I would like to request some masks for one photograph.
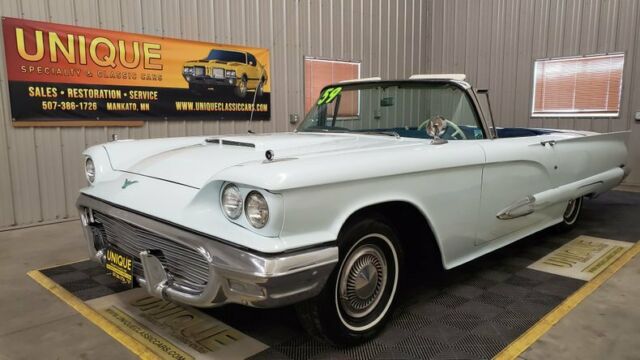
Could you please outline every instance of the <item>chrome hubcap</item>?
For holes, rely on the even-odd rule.
[[[382,292],[386,285],[388,271],[385,258],[382,251],[376,246],[372,245],[367,245],[355,250],[346,260],[341,270],[340,276],[339,289],[341,307],[347,315],[356,318],[360,318],[369,314],[376,306],[380,300]]]

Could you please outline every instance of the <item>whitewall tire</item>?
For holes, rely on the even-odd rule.
[[[339,345],[360,343],[373,337],[380,331],[391,314],[396,297],[403,260],[402,248],[394,231],[381,220],[366,219],[354,223],[342,232],[339,239],[340,259],[327,283],[319,296],[297,305],[297,312],[303,326],[313,335]]]

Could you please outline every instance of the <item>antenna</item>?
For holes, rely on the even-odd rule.
[[[253,134],[254,134],[254,132],[251,127],[251,125],[255,108],[256,99],[258,91],[258,88],[264,86],[263,80],[264,78],[264,72],[265,70],[263,65],[260,77],[259,83],[254,92],[250,117],[249,124],[249,128],[248,133]],[[264,90],[263,93],[264,95]]]
[[[254,94],[251,113],[249,123],[249,128],[248,133],[254,134],[254,133],[251,128],[251,125],[253,117],[254,111],[257,92],[257,90]],[[282,26],[272,38],[273,39],[278,39],[284,30],[285,28],[284,23]],[[264,78],[265,69],[263,65],[260,80],[260,85],[264,85],[262,82]],[[273,33],[273,28],[272,30],[272,35]],[[274,44],[273,42],[272,45]],[[257,63],[257,58],[256,61]],[[264,95],[264,90],[263,93]]]

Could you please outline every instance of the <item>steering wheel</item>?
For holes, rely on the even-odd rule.
[[[447,119],[440,115],[434,115],[420,124],[416,130],[420,130],[423,128],[429,129],[434,127],[434,123],[439,120],[444,124],[440,127],[442,135],[446,132],[446,127],[451,126],[455,131],[449,136],[454,140],[458,135],[460,140],[466,140],[467,138],[466,136],[459,126],[453,122]],[[427,132],[428,135],[433,136],[428,131]]]

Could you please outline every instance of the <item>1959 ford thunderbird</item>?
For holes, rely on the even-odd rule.
[[[410,258],[438,260],[448,270],[547,227],[571,227],[580,215],[583,198],[595,196],[616,186],[628,175],[626,133],[601,134],[581,131],[520,128],[495,128],[485,92],[474,90],[461,75],[447,75],[417,75],[407,80],[381,81],[378,77],[329,85],[294,133],[287,133],[117,141],[91,147],[85,151],[88,187],[82,189],[77,203],[92,258],[127,285],[138,284],[154,296],[198,307],[209,307],[232,303],[271,308],[295,303],[301,321],[311,333],[336,343],[353,344],[376,335],[388,318],[398,293],[398,284]]]

